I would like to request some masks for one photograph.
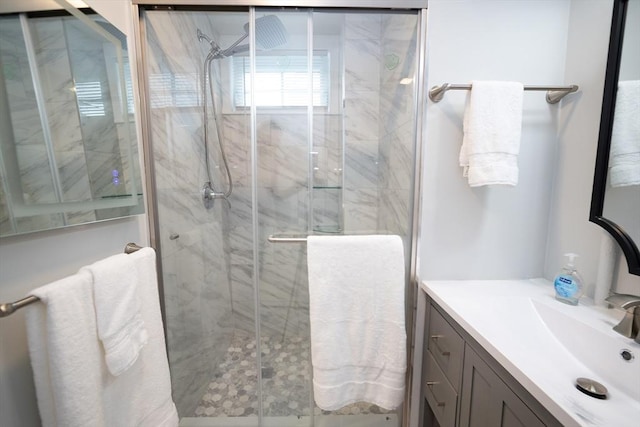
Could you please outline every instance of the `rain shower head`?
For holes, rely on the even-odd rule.
[[[287,43],[287,33],[285,28],[280,19],[275,15],[266,15],[255,20],[255,30],[256,44],[263,49],[272,49]],[[199,41],[205,40],[212,46],[213,58],[218,58],[231,56],[238,53],[249,51],[249,44],[238,45],[249,36],[249,22],[243,26],[245,34],[225,50],[221,50],[217,44],[198,29],[197,36]]]
[[[268,15],[256,19],[255,22],[256,42],[262,49],[271,49],[287,43],[287,32],[281,20],[275,15]],[[248,35],[249,29],[249,22],[244,25],[244,32]]]

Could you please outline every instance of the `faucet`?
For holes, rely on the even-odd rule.
[[[616,294],[614,293],[604,300],[627,311],[626,312],[624,318],[613,329],[624,336],[633,339],[640,344],[640,297],[638,296],[625,294]]]

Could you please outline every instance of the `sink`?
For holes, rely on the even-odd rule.
[[[546,279],[524,279],[495,281],[424,281],[421,286],[434,301],[455,321],[499,364],[564,426],[597,426],[636,427],[640,418],[640,344],[618,334],[612,328],[623,318],[623,310],[592,306],[586,298],[575,307],[555,300],[553,284]],[[605,386],[608,390],[608,399],[601,400],[578,391],[575,385],[579,377],[588,378]],[[620,354],[626,350],[630,360],[626,362]]]
[[[535,310],[546,327],[560,344],[576,359],[598,377],[592,379],[602,382],[611,391],[612,387],[616,388],[636,401],[640,401],[640,345],[612,330],[623,315],[621,311],[617,310],[583,306],[568,306],[554,300],[547,301],[531,300]]]

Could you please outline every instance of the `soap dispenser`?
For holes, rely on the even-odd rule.
[[[556,299],[567,304],[573,305],[577,305],[580,297],[582,296],[583,290],[582,279],[576,270],[574,260],[579,256],[571,252],[564,255],[569,258],[567,264],[563,267],[561,272],[554,278],[554,285],[556,293]]]

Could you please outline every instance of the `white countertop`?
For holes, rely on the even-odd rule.
[[[496,360],[565,426],[640,427],[640,377],[635,378],[640,360],[640,345],[617,334],[611,329],[623,315],[622,311],[595,307],[586,300],[581,300],[579,306],[571,306],[555,300],[553,285],[546,279],[471,281],[424,281],[420,287],[481,345]],[[555,336],[541,318],[540,311],[550,309],[579,321],[568,326],[579,325],[575,330],[560,330],[567,342],[563,345],[558,335],[557,324],[553,325]],[[575,388],[575,380],[579,377],[591,378],[605,385],[610,393],[606,401],[589,397]],[[585,331],[590,332],[591,328],[598,330],[597,335],[605,338],[608,344],[614,343],[612,355],[599,348],[590,352],[592,339]],[[636,358],[631,362],[623,362],[618,353],[623,347],[634,352]],[[602,357],[602,353],[613,358],[614,368],[600,364],[593,357]],[[612,383],[612,376],[625,383],[626,391]],[[634,368],[632,377],[623,374]],[[572,346],[567,349],[568,341],[572,341]]]

